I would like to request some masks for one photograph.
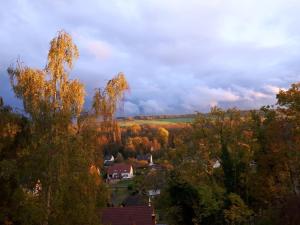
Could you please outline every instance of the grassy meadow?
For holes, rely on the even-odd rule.
[[[156,119],[143,119],[125,120],[121,120],[119,121],[119,125],[122,127],[126,127],[131,126],[136,124],[141,125],[145,125],[160,126],[164,126],[181,125],[188,124],[193,122],[194,118],[189,117],[183,117],[181,118],[174,118]]]

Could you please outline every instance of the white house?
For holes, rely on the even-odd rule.
[[[155,196],[160,195],[160,189],[150,189],[152,190],[148,190],[148,195],[151,197]]]
[[[221,165],[220,161],[218,160],[216,160],[213,165],[214,170],[215,169],[220,167]]]
[[[133,176],[133,167],[131,165],[122,163],[117,163],[119,164],[115,164],[109,167],[107,171],[107,178],[110,179],[131,179]]]

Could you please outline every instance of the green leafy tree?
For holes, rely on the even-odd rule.
[[[29,125],[30,121],[29,121],[21,115],[13,111],[9,106],[5,106],[3,102],[0,108],[0,186],[0,224],[38,224],[42,222],[43,211],[40,209],[41,205],[37,200],[34,192],[24,188],[28,183],[26,168],[27,149],[26,148],[29,142],[28,138],[30,133]]]
[[[233,193],[228,194],[229,208],[224,210],[224,214],[226,222],[231,225],[246,224],[249,220],[251,216],[253,213],[253,211],[247,207],[247,206],[240,197],[240,196]]]

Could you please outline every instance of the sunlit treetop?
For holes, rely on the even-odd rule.
[[[56,113],[62,113],[67,114],[72,117],[79,115],[83,107],[85,92],[83,84],[76,80],[72,80],[68,78],[68,70],[72,69],[74,61],[79,56],[77,48],[69,34],[61,30],[57,35],[50,43],[47,66],[44,70],[29,68],[18,61],[16,68],[10,67],[8,71],[13,89],[17,97],[23,100],[24,110],[34,118],[41,116],[52,115]]]
[[[95,111],[96,115],[105,117],[110,120],[114,115],[117,109],[118,104],[122,101],[124,96],[124,92],[129,90],[129,86],[126,79],[124,74],[123,73],[119,73],[119,74],[109,81],[104,89],[96,89],[96,91],[93,98],[93,110]]]
[[[51,42],[50,43],[50,49],[48,55],[48,62],[46,67],[46,71],[50,73],[53,77],[53,80],[67,79],[66,75],[68,74],[65,72],[66,68],[71,69],[73,68],[73,64],[75,60],[79,57],[79,53],[77,47],[73,42],[72,38],[69,34],[64,31],[59,31],[57,37],[53,38]]]
[[[286,90],[288,91],[280,90],[280,91],[277,95],[277,102],[279,106],[284,107],[300,112],[300,82],[297,83],[293,84],[292,84],[290,89]]]

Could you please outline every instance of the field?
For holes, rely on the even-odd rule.
[[[192,123],[194,119],[194,118],[189,117],[191,118],[175,118],[157,119],[147,119],[149,120],[136,119],[128,121],[123,120],[119,121],[120,126],[122,127],[126,127],[131,126],[135,124],[144,125],[165,126],[180,125],[182,124],[183,125],[188,123]]]

